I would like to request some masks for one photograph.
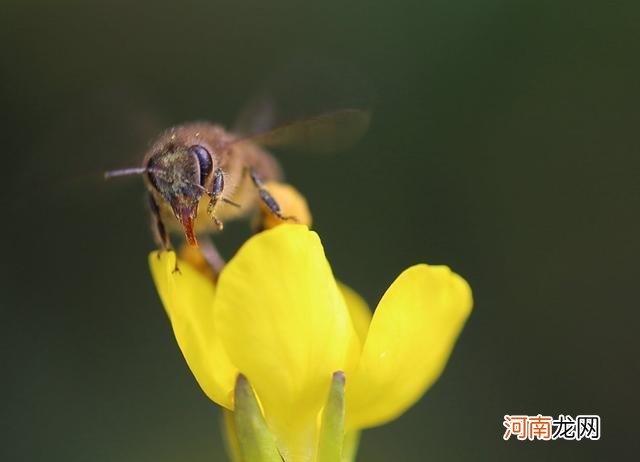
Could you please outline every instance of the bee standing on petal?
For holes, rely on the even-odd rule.
[[[361,296],[335,279],[318,234],[309,230],[312,220],[306,200],[294,187],[283,183],[280,165],[264,147],[316,145],[322,151],[349,144],[363,134],[369,122],[369,111],[349,107],[239,136],[207,121],[175,126],[158,137],[146,154],[141,167],[110,172],[106,176],[142,174],[148,193],[154,233],[160,250],[171,249],[170,233],[177,231],[187,243],[178,258],[173,251],[155,251],[148,257],[151,273],[184,358],[205,395],[224,409],[225,439],[233,462],[349,462],[354,460],[361,430],[393,420],[415,403],[440,376],[472,306],[471,290],[465,280],[445,266],[414,265],[401,273],[385,293],[373,314]],[[226,263],[210,240],[202,237],[222,230],[227,221],[252,215],[255,232]]]

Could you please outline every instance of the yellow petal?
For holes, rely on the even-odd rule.
[[[359,352],[359,343],[342,296],[338,289],[318,236],[302,225],[284,224],[250,238],[221,272],[215,304],[216,326],[232,361],[251,383],[263,408],[267,422],[278,440],[280,450],[286,461],[307,461],[314,457],[319,412],[325,402],[333,372],[354,368]]]
[[[357,372],[351,378],[347,375],[347,428],[361,428],[379,425],[396,417],[417,401],[439,376],[447,361],[456,340],[470,312],[472,304],[471,290],[465,280],[444,266],[430,266],[422,264],[414,266],[404,271],[386,292],[374,313],[363,349]]]
[[[361,344],[364,344],[371,320],[372,316],[371,310],[365,300],[351,288],[339,282],[338,281],[338,286],[342,294],[348,309],[353,325]]]
[[[217,334],[214,323],[213,307],[215,288],[213,282],[186,262],[179,260],[179,271],[175,271],[176,256],[174,252],[152,252],[149,257],[149,263],[152,275],[161,299],[169,318],[178,344],[188,364],[198,383],[210,399],[227,408],[232,408],[233,392],[237,371],[230,361]]]

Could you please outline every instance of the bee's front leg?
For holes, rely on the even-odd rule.
[[[168,233],[160,215],[160,210],[158,205],[152,194],[148,192],[148,198],[152,221],[151,226],[155,241],[160,248],[161,251],[170,250],[172,247]]]
[[[298,221],[295,217],[291,216],[285,216],[282,214],[280,206],[274,198],[265,187],[263,182],[253,168],[249,167],[248,170],[251,178],[254,184],[258,190],[261,201],[264,203],[271,213],[280,219],[284,221],[290,220],[296,222]]]
[[[210,201],[207,208],[208,215],[209,215],[220,232],[223,228],[223,223],[214,215],[214,211],[215,207],[220,199],[222,198],[222,194],[224,189],[224,174],[221,168],[217,168],[214,175],[214,178],[211,192],[209,193]]]
[[[148,192],[148,199],[151,213],[152,223],[151,225],[154,239],[160,248],[158,255],[158,259],[160,256],[160,252],[164,252],[172,249],[172,245],[164,224],[161,218],[159,207],[152,194]],[[178,263],[176,257],[174,272],[179,272]]]

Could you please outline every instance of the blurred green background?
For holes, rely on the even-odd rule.
[[[148,274],[146,255],[152,248],[141,180],[134,178],[106,183],[99,176],[104,169],[138,163],[157,119],[166,125],[201,118],[230,123],[242,105],[277,64],[307,53],[352,63],[368,78],[377,93],[373,123],[366,137],[347,153],[332,157],[280,154],[289,179],[307,194],[335,274],[363,294],[372,307],[401,269],[420,261],[448,264],[467,278],[474,290],[476,306],[441,379],[420,402],[397,421],[364,433],[359,461],[614,460],[637,447],[638,303],[639,208],[638,155],[639,7],[637,2],[471,1],[361,2],[324,1],[320,2],[19,2],[3,2],[0,13],[3,258],[0,277],[2,329],[2,405],[0,459],[8,461],[223,461],[217,409],[198,388],[182,358]],[[600,442],[503,442],[503,414],[598,414],[603,418]],[[249,231],[240,223],[221,237],[221,247],[228,256]]]

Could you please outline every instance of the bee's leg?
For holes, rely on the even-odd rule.
[[[211,218],[219,231],[223,230],[223,224],[214,214],[214,209],[222,195],[224,188],[224,175],[222,169],[217,168],[215,172],[212,188],[212,190],[209,194],[210,200],[207,210],[208,214]]]
[[[154,239],[162,251],[169,250],[172,248],[168,234],[160,216],[160,210],[152,194],[150,192],[148,195],[149,208],[150,207],[152,223],[151,223]]]
[[[296,218],[292,216],[284,216],[278,203],[264,186],[264,184],[257,174],[253,168],[248,168],[251,178],[254,184],[258,190],[261,201],[265,204],[272,214],[284,221],[290,220],[298,222]]]
[[[160,215],[160,210],[152,194],[148,193],[148,198],[152,219],[152,231],[156,242],[160,248],[160,252],[157,254],[159,259],[160,253],[172,249],[172,247],[170,239]],[[176,258],[174,272],[179,272],[178,263]]]
[[[208,235],[205,239],[201,237],[199,244],[199,247],[202,255],[211,269],[212,269],[215,274],[217,278],[222,270],[226,263],[225,261],[218,251],[212,239]]]

